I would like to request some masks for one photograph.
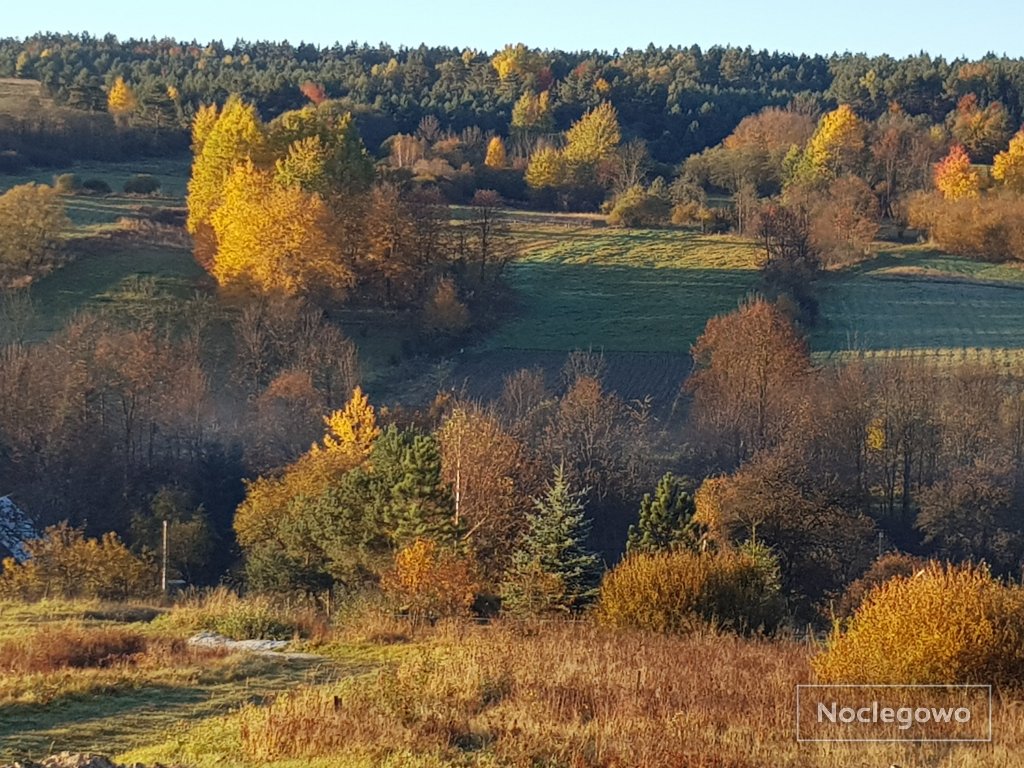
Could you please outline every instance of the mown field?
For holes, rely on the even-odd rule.
[[[986,360],[1013,367],[1024,361],[1024,269],[1015,265],[993,265],[943,254],[925,246],[910,246],[893,250],[850,269],[827,275],[820,283],[821,319],[810,340],[817,357],[824,360],[859,354],[869,356],[912,353],[951,363]]]

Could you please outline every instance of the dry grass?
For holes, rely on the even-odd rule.
[[[330,634],[330,627],[324,616],[313,606],[307,603],[279,601],[265,596],[251,596],[243,598],[225,587],[212,590],[198,591],[187,594],[166,614],[155,620],[154,626],[157,630],[177,636],[187,636],[203,630],[213,631],[233,639],[305,639],[317,643],[328,641]]]
[[[1017,704],[1008,700],[996,704],[994,744],[934,745],[894,744],[797,744],[794,733],[795,685],[813,681],[809,660],[816,649],[804,642],[751,640],[710,634],[681,638],[602,630],[587,624],[571,625],[467,627],[451,624],[416,653],[378,673],[328,686],[304,687],[283,695],[267,707],[249,706],[223,727],[231,733],[232,754],[209,757],[211,763],[232,765],[327,761],[339,766],[401,764],[402,756],[415,754],[424,766],[514,766],[724,768],[889,766],[943,768],[1024,765],[1024,722]]]
[[[61,629],[43,628],[29,636],[0,642],[0,669],[9,674],[48,672],[66,668],[106,667],[129,661],[147,649],[147,639],[135,632],[119,628],[88,630],[72,625]]]

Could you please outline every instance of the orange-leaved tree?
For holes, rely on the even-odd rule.
[[[956,200],[978,196],[980,187],[980,178],[977,172],[972,168],[969,156],[962,145],[956,144],[951,147],[949,152],[934,168],[934,184],[945,200]]]

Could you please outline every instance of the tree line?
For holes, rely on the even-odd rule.
[[[991,55],[976,61],[919,55],[900,59],[859,55],[797,55],[726,46],[654,47],[619,52],[538,50],[518,43],[493,53],[445,47],[395,48],[354,44],[323,47],[306,44],[237,41],[232,45],[163,39],[121,41],[112,36],[38,34],[24,39],[0,40],[0,76],[39,79],[59,102],[84,110],[104,110],[111,87],[122,81],[134,95],[115,101],[117,117],[157,127],[175,122],[183,127],[204,104],[222,102],[234,92],[254,103],[268,119],[303,105],[306,93],[344,100],[355,115],[370,150],[376,154],[383,140],[398,133],[412,134],[425,116],[457,134],[471,127],[513,137],[536,130],[564,131],[586,111],[607,100],[619,111],[626,136],[646,140],[656,161],[673,164],[724,139],[744,117],[768,106],[782,106],[794,100],[808,108],[823,109],[845,102],[872,120],[898,102],[909,114],[940,122],[970,92],[984,104],[1001,101],[1013,122],[1020,123],[1024,106],[1024,61]],[[544,96],[548,114],[539,122],[531,119],[522,98]]]

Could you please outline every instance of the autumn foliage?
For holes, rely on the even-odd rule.
[[[980,188],[980,178],[977,172],[972,168],[970,159],[965,149],[962,145],[957,144],[952,147],[947,155],[934,168],[934,180],[935,186],[946,200],[956,200],[977,196]]]
[[[1014,688],[1024,684],[1024,657],[1019,648],[1024,624],[1024,591],[1018,586],[1008,586],[992,578],[985,566],[932,564],[910,576],[899,576],[880,585],[859,607],[847,626],[835,628],[825,651],[812,662],[820,681],[849,684],[906,684],[991,683]]]
[[[777,564],[769,552],[761,548],[749,546],[744,550],[728,550],[718,553],[683,550],[633,554],[605,575],[597,611],[601,621],[612,626],[643,629],[658,632],[685,633],[711,626],[742,632],[771,631],[782,621],[784,608]]]
[[[478,589],[474,563],[470,559],[427,539],[418,539],[396,553],[394,568],[384,575],[382,583],[385,592],[404,612],[421,619],[433,619],[467,614]]]
[[[86,538],[81,530],[63,524],[47,528],[41,539],[25,543],[30,557],[23,565],[7,558],[0,569],[0,596],[26,600],[82,597],[121,600],[154,594],[157,586],[156,570],[151,563],[142,560],[131,553],[115,533],[107,533],[99,539]]]

